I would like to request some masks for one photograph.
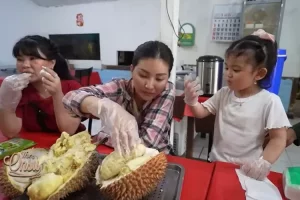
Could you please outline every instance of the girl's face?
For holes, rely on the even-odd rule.
[[[235,91],[239,91],[244,90],[251,87],[256,84],[257,81],[262,79],[265,75],[266,73],[266,69],[264,68],[256,68],[248,62],[247,57],[243,56],[235,57],[237,56],[230,56],[226,58],[225,65],[225,78],[227,82],[228,87],[233,90]]]
[[[20,54],[22,55],[20,56],[18,56],[16,65],[17,67],[17,71],[21,73],[28,73],[32,74],[32,75],[30,79],[31,84],[33,82],[41,81],[40,71],[42,70],[42,66],[48,67],[52,69],[53,69],[55,64],[55,60],[49,61],[50,60],[46,60],[32,56],[28,56]],[[46,59],[45,55],[43,54],[39,51],[41,57]]]
[[[132,74],[133,86],[139,98],[145,101],[149,101],[155,98],[155,97],[163,92],[167,84],[169,76],[169,71],[168,64],[161,59],[154,59],[151,58],[147,59],[143,59],[139,61],[137,66],[133,67],[132,65]]]

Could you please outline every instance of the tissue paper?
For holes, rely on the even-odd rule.
[[[281,194],[280,193],[278,189],[270,180],[266,178],[265,180],[261,181],[256,180],[249,177],[243,174],[243,172],[239,169],[235,169],[242,187],[245,191],[246,200],[282,200]]]

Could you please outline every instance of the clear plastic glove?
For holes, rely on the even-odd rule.
[[[0,88],[0,109],[9,109],[13,111],[15,111],[17,107],[22,96],[22,90],[28,86],[31,74],[27,73],[23,73],[21,74],[17,74],[10,76],[6,77],[3,81]]]
[[[104,129],[110,133],[112,145],[116,151],[123,155],[128,155],[137,145],[141,143],[138,132],[138,127],[137,122],[134,116],[127,112],[123,107],[107,98],[100,99],[88,108],[89,112],[96,117],[100,119]]]
[[[262,158],[264,157],[260,157],[259,159],[253,160],[241,161],[243,160],[235,160],[234,163],[239,165],[241,166],[241,170],[243,171],[245,175],[254,179],[262,181],[263,180],[267,177],[271,169],[272,164]]]
[[[192,76],[191,74],[184,76],[184,86],[185,86],[184,90],[185,96],[184,100],[186,104],[190,106],[194,106],[198,103],[198,99],[199,95],[202,95],[203,93],[200,83],[200,78],[198,77],[197,76],[195,80],[192,80]]]

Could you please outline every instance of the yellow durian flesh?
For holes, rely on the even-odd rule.
[[[52,192],[48,199],[49,200],[54,199],[58,199],[66,197],[69,193],[74,192],[82,188],[88,183],[87,179],[92,176],[89,175],[89,170],[95,172],[96,168],[92,166],[95,161],[95,153],[96,145],[91,143],[91,138],[88,132],[82,132],[70,137],[62,135],[61,140],[57,140],[60,145],[53,146],[51,155],[45,164],[44,168],[46,173],[53,173],[62,177],[62,182],[55,191]],[[55,153],[57,147],[66,147],[66,151],[58,157]],[[81,180],[80,185],[77,181]]]
[[[88,154],[96,149],[96,146],[93,144],[91,144],[91,138],[88,132],[82,132],[77,134],[70,137],[64,132],[54,145],[52,145],[51,149],[53,153],[49,155],[48,160],[45,161],[43,168],[45,173],[54,173],[63,177],[64,183],[72,176],[74,172],[84,164],[88,159]],[[57,154],[57,149],[67,149],[62,153]]]
[[[140,145],[139,150],[141,151],[137,151],[137,148],[133,151],[134,155],[139,155],[139,157],[136,157],[130,156],[131,159],[125,160],[126,161],[121,164],[123,165],[117,165],[117,160],[114,160],[114,158],[119,159],[119,157],[115,156],[111,156],[116,154],[116,152],[113,152],[106,157],[110,156],[109,158],[110,163],[106,162],[102,162],[102,163],[98,168],[96,172],[96,184],[101,185],[102,185],[101,188],[105,187],[109,185],[118,180],[126,175],[131,173],[131,172],[136,170],[141,166],[145,164],[154,157],[160,153],[155,149],[147,148],[143,145]],[[105,172],[104,169],[108,170],[112,169],[113,166],[113,169],[118,169],[118,172],[114,171],[114,176],[110,176],[110,178],[104,179],[102,175]]]
[[[8,176],[9,168],[3,166],[0,171],[1,172],[0,183],[1,188],[5,196],[12,198],[16,197],[22,194],[28,186],[34,182],[40,185],[47,185],[46,178],[40,178],[44,176],[52,176],[51,174],[60,177],[62,181],[57,181],[56,184],[57,190],[52,192],[49,197],[48,200],[57,199],[64,197],[70,193],[78,190],[85,186],[88,182],[87,178],[92,178],[99,163],[97,157],[96,146],[91,143],[91,135],[87,132],[82,132],[71,136],[63,131],[60,138],[57,139],[55,144],[52,145],[49,150],[41,149],[35,149],[23,150],[26,151],[30,151],[30,155],[35,155],[39,157],[38,162],[42,166],[41,177],[37,177],[34,179]],[[31,189],[31,193],[28,193],[29,198],[36,199],[30,195],[38,191]],[[33,184],[31,188],[38,188]],[[77,177],[79,173],[80,177]],[[62,187],[66,186],[66,188]]]
[[[136,158],[144,155],[146,151],[146,149],[145,145],[141,144],[138,144],[135,149],[131,152],[131,154],[130,159],[131,157]]]
[[[128,161],[125,165],[121,170],[119,174],[119,176],[123,176],[128,174],[137,169],[151,159],[152,157],[148,155],[144,155],[144,156],[139,157],[132,160]]]
[[[126,163],[126,166],[132,171],[134,171],[144,164],[149,161],[152,157],[148,155],[144,155],[144,156],[133,159]]]
[[[28,188],[27,193],[30,198],[36,200],[45,200],[54,192],[59,188],[59,186],[63,184],[63,176],[54,174],[55,173],[49,173],[44,175],[32,183]]]
[[[166,171],[167,165],[167,160],[166,156],[163,152],[156,154],[155,155],[155,151],[149,151],[150,154],[145,153],[144,157],[150,156],[151,158],[149,161],[148,158],[142,159],[137,159],[138,162],[134,162],[130,163],[130,167],[135,170],[125,175],[118,174],[118,176],[108,180],[102,181],[96,173],[96,179],[99,184],[101,194],[109,199],[118,200],[138,200],[142,199],[154,191],[157,186],[164,176]]]
[[[68,133],[64,132],[62,133],[60,138],[57,139],[55,144],[52,145],[50,149],[51,153],[50,155],[52,155],[56,157],[59,157],[68,151],[68,150],[73,148],[73,147],[77,148],[78,146],[82,146],[87,151],[91,151],[89,150],[94,149],[95,145],[91,144],[91,137],[89,133],[85,131],[81,132],[71,136]]]
[[[56,143],[51,146],[51,150],[53,151],[54,156],[58,157],[66,152],[68,148],[71,148],[74,144],[73,139],[70,139],[70,137],[68,133],[64,132],[61,135],[61,137],[57,139]]]
[[[101,167],[100,172],[101,179],[106,180],[107,180],[117,175],[124,166],[125,166],[126,162],[125,158],[121,156],[116,152],[113,152],[103,159]]]
[[[69,194],[82,189],[86,187],[90,184],[92,180],[98,165],[99,165],[99,160],[98,153],[97,151],[93,151],[86,155],[86,161],[78,168],[75,171],[71,172],[66,173],[68,174],[63,175],[64,179],[64,183],[50,196],[49,196],[48,200],[52,200],[63,199],[70,195]]]
[[[103,159],[100,169],[99,173],[102,180],[107,180],[114,177],[119,174],[123,167],[124,169],[126,162],[133,159],[141,156],[145,154],[146,150],[146,147],[142,144],[140,144],[136,146],[136,148],[127,156],[122,156],[118,153],[115,151],[111,153]]]

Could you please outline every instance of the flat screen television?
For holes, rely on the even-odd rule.
[[[99,34],[97,33],[89,33],[87,34],[51,34],[49,35],[49,39],[58,45],[60,52],[64,57],[65,59],[76,60],[99,60],[101,59],[100,52],[100,43]]]

